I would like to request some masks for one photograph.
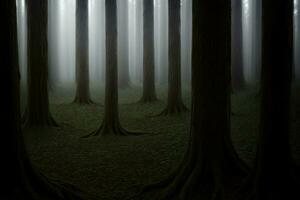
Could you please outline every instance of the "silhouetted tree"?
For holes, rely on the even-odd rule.
[[[169,0],[169,58],[168,81],[168,97],[167,106],[165,110],[160,114],[164,115],[180,113],[184,112],[188,110],[184,104],[182,100],[181,74],[181,45],[180,26],[181,22],[180,17],[180,10],[181,0]]]
[[[142,103],[149,103],[153,102],[158,100],[157,99],[155,89],[155,82],[154,49],[154,4],[153,0],[143,0],[144,20],[144,50],[143,83],[143,93],[142,97],[140,101]]]
[[[117,5],[116,0],[106,0],[105,4],[106,12],[106,76],[105,93],[104,114],[104,118],[100,127],[98,130],[84,137],[84,138],[92,136],[103,135],[118,135],[125,136],[123,135],[135,134],[122,128],[119,117],[118,100],[118,79],[117,44]]]
[[[245,86],[244,70],[243,59],[243,27],[242,18],[243,20],[242,13],[242,0],[232,0],[232,46],[231,50],[232,58],[232,87],[234,91],[238,91],[243,89]]]
[[[76,95],[74,103],[83,104],[88,104],[92,103],[90,98],[89,77],[89,51],[88,46],[89,41],[88,32],[88,0],[77,0],[76,3],[77,4],[76,9],[76,82],[77,86],[76,91]]]
[[[47,32],[48,10],[47,1],[40,1],[30,0],[27,2],[28,14],[28,79],[28,95],[27,107],[23,119],[26,126],[55,126],[57,125],[50,112],[49,107],[48,82],[48,43]]]
[[[21,133],[20,100],[20,79],[18,57],[17,47],[16,20],[16,1],[4,0],[0,2],[2,10],[2,25],[6,27],[2,32],[2,36],[4,40],[1,44],[1,48],[3,48],[1,62],[1,69],[5,73],[5,77],[0,81],[4,80],[7,91],[5,101],[6,109],[2,110],[2,114],[6,116],[2,126],[5,130],[7,134],[3,135],[0,146],[1,150],[0,152],[2,160],[1,163],[1,178],[0,199],[11,200],[15,199],[20,200],[77,200],[84,199],[85,195],[71,186],[55,181],[50,180],[43,175],[34,168],[30,161],[25,148],[23,137]],[[31,0],[27,1],[30,10],[39,8],[47,1]],[[38,25],[42,25],[38,23],[36,29],[41,29]],[[40,12],[45,11],[42,9],[35,12]]]
[[[230,95],[231,91],[230,78],[230,28],[230,0],[217,0],[213,1],[199,0],[193,2],[193,42],[192,65],[192,113],[190,138],[188,150],[179,168],[167,179],[146,189],[145,191],[158,189],[159,193],[156,199],[163,200],[168,200],[179,199],[183,200],[206,199],[222,199],[224,196],[224,190],[231,186],[233,182],[246,175],[248,170],[244,164],[238,157],[231,142],[230,135]]]
[[[248,199],[261,200],[299,199],[299,185],[295,184],[297,180],[295,168],[292,159],[289,136],[290,130],[290,118],[291,84],[292,75],[293,53],[293,0],[265,0],[262,2],[263,16],[263,36],[262,45],[263,49],[262,56],[262,76],[261,91],[262,95],[261,102],[261,117],[260,129],[257,148],[257,154],[254,169],[244,189],[249,192],[250,189],[250,194]],[[239,199],[246,199],[244,196]]]
[[[124,89],[129,87],[130,86],[129,65],[129,58],[128,54],[129,50],[128,37],[128,1],[126,0],[118,0],[118,7],[119,11],[118,20],[118,32],[121,34],[118,34],[118,64],[119,74],[118,78],[119,88]]]

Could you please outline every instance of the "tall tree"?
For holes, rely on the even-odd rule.
[[[118,70],[117,47],[117,4],[117,0],[106,0],[105,4],[106,12],[106,75],[105,94],[104,113],[104,117],[101,125],[99,129],[92,133],[83,137],[86,138],[91,136],[104,135],[118,135],[123,136],[131,134],[135,134],[130,132],[129,132],[123,128],[120,123],[119,115],[118,102]]]
[[[28,79],[28,96],[27,107],[24,116],[24,121],[26,126],[55,126],[57,125],[50,112],[49,107],[48,80],[48,41],[47,34],[48,10],[48,6],[47,1],[39,1],[31,0],[27,2],[28,16]]]
[[[124,89],[129,87],[130,86],[129,65],[129,56],[128,31],[128,0],[118,0],[118,28],[118,32],[121,34],[118,34],[118,56],[119,72],[118,76],[119,88]]]
[[[164,115],[180,113],[184,112],[188,110],[184,104],[182,100],[181,73],[181,45],[180,26],[181,22],[180,15],[181,0],[169,0],[169,58],[168,81],[168,99],[167,106],[161,115]]]
[[[7,91],[6,98],[2,98],[6,106],[2,114],[6,116],[1,125],[6,130],[7,134],[3,135],[0,146],[1,150],[0,152],[2,160],[1,180],[0,197],[2,199],[12,199],[25,200],[29,199],[34,200],[64,200],[68,199],[73,200],[79,200],[87,197],[81,192],[77,191],[65,184],[50,180],[43,175],[34,168],[30,161],[25,148],[24,141],[21,131],[20,106],[20,79],[18,57],[17,47],[16,20],[16,1],[6,0],[2,0],[0,4],[3,9],[1,22],[6,28],[2,31],[2,35],[1,48],[3,48],[3,54],[1,54],[1,70],[3,70],[5,77],[1,79]],[[28,8],[41,8],[41,5],[48,1],[28,0]],[[43,12],[42,8],[41,10],[37,10],[37,12]]]
[[[193,2],[193,33],[192,68],[192,111],[190,139],[187,153],[179,168],[167,179],[145,189],[152,191],[159,188],[158,199],[162,200],[179,199],[185,200],[204,199],[222,199],[224,196],[224,190],[239,178],[241,178],[247,174],[248,169],[238,157],[234,149],[230,139],[230,93],[231,89],[230,80],[230,5],[230,0],[217,0],[213,1],[199,0]]]
[[[245,85],[244,69],[243,60],[243,27],[242,18],[243,20],[242,13],[242,0],[232,0],[232,41],[232,46],[231,50],[232,58],[232,88],[234,91],[238,91],[243,89]]]
[[[257,148],[257,154],[254,169],[246,185],[246,190],[250,190],[250,199],[263,200],[299,199],[299,183],[297,186],[296,181],[299,181],[296,176],[295,166],[292,160],[289,137],[290,129],[290,110],[293,51],[293,0],[265,0],[262,2],[263,16],[262,71],[262,77],[261,90],[262,96],[261,100],[260,129]],[[240,198],[245,200],[245,197]]]
[[[143,75],[143,93],[142,97],[140,101],[142,103],[149,103],[153,102],[158,100],[157,99],[155,89],[155,68],[154,63],[155,65],[154,56],[154,1],[152,0],[143,0],[144,18],[144,54]]]
[[[88,0],[77,0],[76,3],[77,4],[76,9],[76,82],[77,86],[76,91],[76,95],[74,103],[83,104],[88,104],[92,103],[90,98],[89,77],[89,53],[88,43],[89,39],[88,34]]]

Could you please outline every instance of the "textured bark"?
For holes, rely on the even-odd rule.
[[[28,14],[28,100],[28,104],[24,115],[24,119],[25,126],[55,126],[57,125],[50,113],[49,107],[48,84],[48,52],[47,29],[47,18],[48,16],[47,1],[41,1],[31,0],[27,2]]]
[[[191,135],[187,153],[180,167],[167,179],[146,189],[145,191],[158,189],[157,199],[163,200],[182,199],[180,200],[209,199],[223,199],[227,198],[226,192],[229,188],[234,186],[234,182],[239,180],[247,174],[248,169],[238,157],[232,145],[230,138],[230,50],[230,1],[219,0],[211,1],[199,0],[193,2],[193,44],[192,67],[192,104]]]
[[[244,189],[246,190],[250,188],[250,195],[248,194],[249,199],[266,200],[299,199],[299,184],[295,182],[300,180],[296,176],[295,166],[292,160],[289,137],[290,131],[290,117],[291,85],[293,57],[293,0],[265,0],[263,3],[263,31],[262,78],[261,93],[262,91],[261,106],[261,119],[256,161],[254,169]],[[244,196],[239,199],[246,199]]]
[[[242,14],[242,1],[240,0],[232,0],[232,47],[231,51],[232,61],[232,87],[233,91],[238,91],[242,90],[245,86],[244,70],[243,59],[243,35]]]
[[[188,111],[182,100],[181,72],[181,45],[180,26],[181,22],[180,17],[180,6],[181,0],[169,0],[169,59],[168,82],[168,100],[166,109],[161,113],[163,115],[176,114]]]
[[[5,151],[5,156],[1,155],[2,161],[1,179],[0,198],[3,199],[32,200],[78,200],[83,199],[83,193],[77,191],[74,187],[55,181],[51,181],[36,170],[32,165],[28,157],[21,132],[20,107],[20,79],[17,48],[16,19],[16,12],[15,1],[6,0],[0,2],[1,6],[4,11],[3,24],[7,28],[1,33],[4,33],[3,37],[7,40],[1,43],[5,53],[5,55],[1,61],[1,69],[5,71],[7,80],[5,86],[8,91],[6,99],[5,97],[6,108],[2,114],[6,114],[5,122],[1,126],[6,129],[7,134],[3,135],[2,141],[6,143],[1,144],[1,154]],[[38,4],[41,2],[37,0],[26,1],[30,4]]]
[[[89,52],[88,43],[89,39],[88,34],[88,0],[77,0],[76,3],[77,4],[76,9],[76,87],[76,94],[75,98],[74,103],[83,104],[91,104],[92,102],[90,97],[89,78]]]
[[[118,80],[119,88],[124,89],[129,87],[130,86],[129,65],[129,47],[128,40],[129,42],[128,33],[128,1],[122,0],[118,0],[118,7],[119,11],[118,20],[118,32],[121,34],[118,34],[118,60],[119,76]]]
[[[83,137],[84,138],[101,135],[101,136],[110,135],[118,135],[122,136],[135,134],[136,133],[129,132],[122,128],[119,117],[118,102],[118,77],[117,46],[117,0],[106,0],[106,61],[106,76],[105,93],[104,114],[104,118],[102,124],[99,129],[92,133],[88,135]]]
[[[142,103],[149,103],[153,102],[158,100],[157,99],[155,89],[155,67],[154,62],[155,64],[154,57],[154,4],[153,0],[143,0],[144,18],[144,54],[143,75],[143,93],[142,97],[140,101]]]

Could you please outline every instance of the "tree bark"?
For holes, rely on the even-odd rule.
[[[140,100],[141,103],[149,103],[157,101],[157,98],[155,88],[155,69],[154,62],[155,64],[154,57],[154,4],[153,0],[143,0],[144,18],[144,54],[143,75],[143,94],[141,99]]]
[[[239,180],[247,175],[248,169],[246,165],[239,159],[234,149],[230,139],[230,93],[231,89],[230,80],[230,1],[219,0],[211,1],[199,0],[193,2],[193,43],[192,66],[192,111],[190,139],[187,153],[180,167],[167,179],[159,183],[148,187],[145,191],[151,191],[158,189],[157,199],[163,200],[182,199],[180,200],[209,199],[223,199],[227,198],[227,190],[234,185],[235,181]]]
[[[28,96],[28,104],[24,115],[24,119],[25,126],[57,126],[57,124],[50,113],[49,106],[48,81],[48,50],[47,27],[48,9],[47,2],[31,0],[27,2],[28,14]]]
[[[262,94],[261,103],[261,117],[260,129],[257,148],[257,154],[254,168],[251,175],[247,181],[244,189],[251,194],[246,194],[250,199],[261,200],[299,199],[299,185],[295,170],[296,168],[292,160],[289,137],[290,131],[290,111],[292,70],[293,60],[293,0],[263,0],[263,34],[262,71],[262,81],[261,90]],[[244,196],[239,199],[245,199]]]
[[[180,26],[181,22],[180,17],[180,10],[181,0],[169,0],[169,58],[168,81],[168,99],[167,106],[161,114],[162,115],[176,114],[188,111],[182,100],[181,73],[181,45]]]
[[[242,0],[232,0],[232,47],[231,51],[232,61],[232,87],[233,91],[239,91],[243,89],[244,89],[245,85],[244,68],[243,61],[243,34],[242,13]]]
[[[89,75],[89,49],[88,45],[89,41],[88,32],[88,0],[77,0],[76,3],[77,4],[76,9],[76,87],[76,95],[73,103],[84,104],[89,104],[93,103],[90,98]]]
[[[118,32],[121,34],[118,34],[118,54],[119,72],[119,76],[118,81],[120,90],[121,89],[125,89],[129,87],[130,87],[129,65],[129,47],[128,40],[129,42],[128,33],[128,1],[122,0],[118,0],[118,8],[119,12],[118,19]]]
[[[1,60],[1,70],[4,70],[6,77],[0,81],[5,82],[5,87],[7,90],[5,101],[6,108],[2,114],[6,116],[5,121],[2,121],[2,127],[8,132],[3,137],[1,141],[3,141],[0,146],[2,162],[1,179],[0,198],[3,199],[12,199],[25,200],[29,199],[34,200],[64,200],[68,199],[73,200],[80,200],[86,197],[72,186],[55,181],[51,181],[35,169],[31,163],[27,154],[21,130],[20,103],[20,80],[19,65],[17,47],[16,7],[16,1],[6,0],[0,2],[4,15],[2,24],[6,27],[2,32],[3,41],[1,46],[4,50],[5,54]],[[40,4],[42,1],[34,0],[29,0],[27,5]],[[36,10],[35,12],[42,12],[42,10]]]

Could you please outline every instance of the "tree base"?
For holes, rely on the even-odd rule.
[[[96,104],[89,98],[82,98],[76,97],[73,102],[74,104],[85,105],[89,105]]]
[[[175,115],[176,115],[184,113],[189,112],[189,110],[183,103],[179,103],[179,104],[172,105],[168,105],[160,114],[157,115],[159,116]]]
[[[118,123],[113,125],[109,125],[105,123],[103,123],[98,130],[95,131],[87,135],[82,137],[82,138],[86,138],[98,136],[106,136],[110,135],[123,136],[135,136],[144,135],[147,133],[143,133],[127,131],[126,129],[122,128],[122,126]]]
[[[48,116],[43,118],[35,119],[31,119],[33,118],[29,117],[28,112],[25,111],[25,112],[21,120],[22,123],[24,128],[31,127],[59,127],[58,123],[56,122],[52,116]]]
[[[144,96],[136,103],[143,104],[154,103],[158,101],[159,101],[157,97],[155,96]]]

